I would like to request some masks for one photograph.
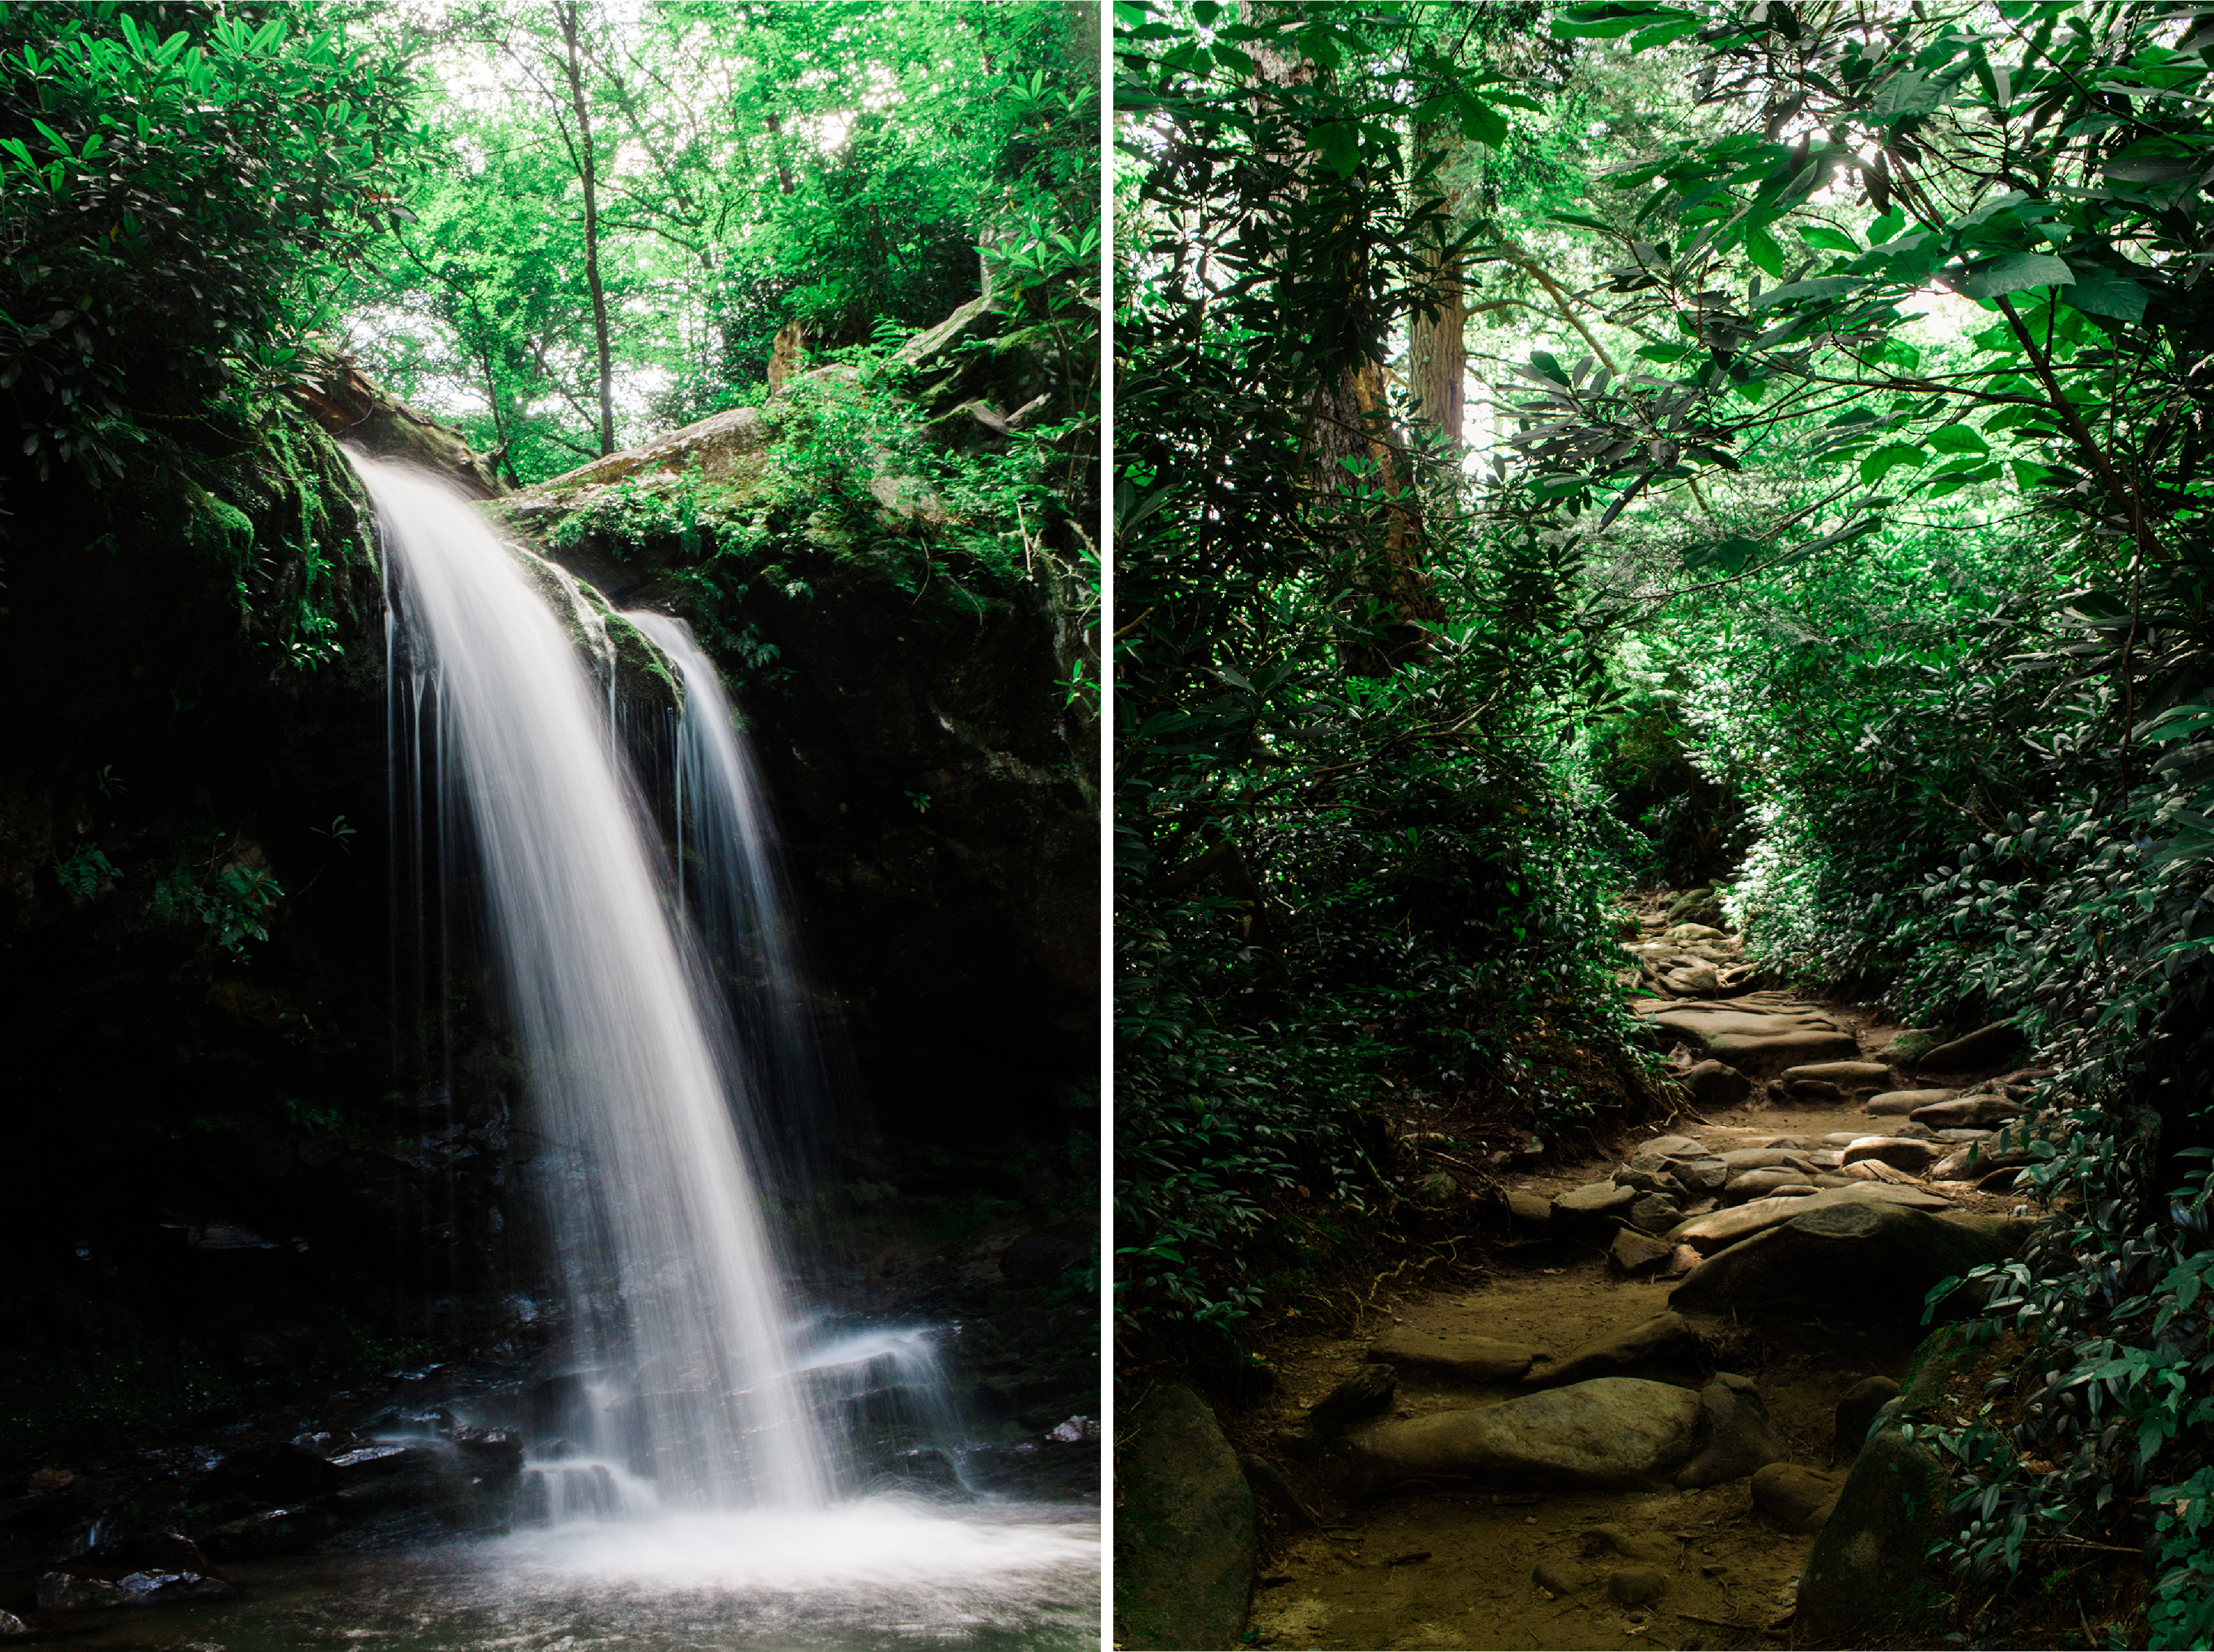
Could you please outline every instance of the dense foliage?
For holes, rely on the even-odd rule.
[[[1598,675],[1579,576],[1584,543],[1509,513],[1479,519],[1449,443],[1379,394],[1373,366],[1391,333],[1428,303],[1424,246],[1438,240],[1437,152],[1410,156],[1398,122],[1409,102],[1467,143],[1505,143],[1504,107],[1536,107],[1404,9],[1265,9],[1255,21],[1203,4],[1177,20],[1123,6],[1124,195],[1118,333],[1116,735],[1118,1019],[1116,1123],[1119,1308],[1131,1357],[1226,1331],[1328,1265],[1333,1244],[1410,1196],[1457,1197],[1455,1170],[1575,1129],[1646,1079],[1610,983],[1612,833],[1563,713]],[[1382,58],[1402,66],[1413,94],[1362,70]]]
[[[1526,929],[1564,958],[1611,875],[1733,876],[1728,904],[1774,971],[1878,997],[1936,1026],[2015,1020],[2043,1064],[2034,1181],[2048,1216],[1977,1325],[2020,1338],[1980,1416],[1951,1416],[1964,1637],[2001,1636],[2079,1598],[2119,1643],[2203,1644],[2214,1606],[2202,1554],[2214,1435],[2205,1222],[2209,787],[2208,309],[2202,297],[2214,149],[2203,101],[2214,31],[2196,7],[2016,3],[1955,13],[1894,3],[1676,5],[1612,0],[1545,9],[1550,50],[1468,34],[1422,7],[1124,9],[1133,107],[1126,474],[1122,714],[1123,939],[1135,960],[1122,1079],[1147,1104],[1124,1117],[1130,1312],[1156,1314],[1157,1234],[1203,1280],[1195,1229],[1224,1250],[1327,1125],[1392,1108],[1391,1029],[1440,1019],[1474,969],[1516,970],[1512,933],[1478,929],[1425,977],[1379,966],[1335,921],[1421,855],[1339,859],[1304,877],[1307,809],[1336,804],[1339,845],[1405,829],[1386,775],[1439,729],[1525,758],[1528,787],[1496,771],[1440,823],[1473,838],[1455,866],[1516,869],[1535,853],[1587,898]],[[1421,463],[1425,327],[1465,297],[1468,358],[1494,399],[1470,410],[1471,462],[1434,476]],[[1413,406],[1368,402],[1355,482],[1317,474],[1314,413],[1331,386],[1289,340],[1404,372]],[[1301,303],[1301,250],[1335,233],[1362,249],[1331,327]],[[1455,84],[1485,97],[1484,69],[1513,61],[1538,106],[1483,119],[1440,98],[1438,52],[1463,53]],[[1408,994],[1368,1044],[1325,1035],[1346,982]],[[1252,884],[1177,907],[1160,867],[1194,866],[1208,842]],[[1468,921],[1450,877],[1388,914],[1411,949],[1432,912]],[[1563,850],[1589,822],[1620,866]],[[1566,713],[1574,736],[1539,761],[1542,731]],[[1226,1320],[1255,1300],[1190,1289]],[[1436,606],[1409,603],[1411,565],[1425,571]],[[1315,925],[1339,980],[1296,942]],[[1484,835],[1514,798],[1513,847]]]
[[[405,193],[406,223],[352,297],[352,346],[372,375],[456,425],[526,484],[662,429],[763,400],[777,352],[796,364],[871,342],[880,324],[908,332],[935,323],[996,276],[1050,261],[1096,264],[1097,167],[1094,10],[1049,0],[964,4],[755,3],[668,0],[628,11],[583,1],[515,3],[398,12],[384,27],[416,51],[429,87],[420,104],[426,162]]]
[[[407,142],[410,83],[397,61],[352,40],[329,4],[107,3],[23,3],[0,11],[0,386],[40,477],[59,462],[101,481],[120,476],[149,425],[183,418],[239,419],[256,395],[286,377],[304,335],[333,319],[327,297],[343,270],[361,262],[385,225]]]

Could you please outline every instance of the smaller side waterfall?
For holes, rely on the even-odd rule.
[[[717,669],[682,620],[641,609],[622,615],[662,652],[677,675],[683,695],[672,739],[676,902],[699,951],[727,990],[740,1059],[745,1063],[767,1132],[762,1157],[786,1190],[804,1195],[817,1172],[822,1135],[840,1106],[841,1078],[804,994],[804,962],[792,918],[792,906],[763,787]]]

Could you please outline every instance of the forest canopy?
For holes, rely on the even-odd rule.
[[[741,4],[676,0],[640,6],[318,0],[300,5],[104,0],[99,4],[20,4],[0,15],[9,91],[0,139],[0,194],[16,301],[0,342],[0,389],[38,399],[24,408],[37,456],[116,473],[131,418],[123,384],[150,366],[199,395],[277,385],[310,348],[348,352],[373,379],[461,430],[520,484],[765,394],[780,335],[793,364],[928,327],[996,278],[1003,291],[1086,274],[1096,262],[1096,109],[1090,10],[1054,0],[960,4]]]
[[[1118,5],[1118,1289],[1126,1358],[1247,1370],[1245,1338],[1328,1298],[1349,1254],[1397,1245],[1406,1265],[1446,1265],[1451,1210],[1499,1192],[1503,1166],[1637,1115],[1660,1076],[1623,1011],[1614,901],[1637,886],[1708,887],[1774,980],[1882,1002],[1916,1025],[2021,1028],[2040,1068],[2036,1239],[1985,1291],[1974,1335],[2022,1339],[1986,1415],[1936,1430],[1957,1490],[1945,1559],[1962,1582],[1960,1636],[2002,1636],[2051,1556],[2127,1644],[2194,1645],[2208,1632],[2214,1351],[2205,1307],[2210,812],[2208,259],[2214,140],[2205,100],[2214,18],[2192,4],[1922,4],[1215,5]]]

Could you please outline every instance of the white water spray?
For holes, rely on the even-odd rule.
[[[787,1343],[788,1312],[733,1112],[748,1105],[743,1078],[721,1046],[711,986],[665,911],[643,809],[616,757],[607,705],[519,550],[504,542],[466,502],[419,472],[357,457],[378,514],[415,668],[434,677],[451,764],[438,781],[460,793],[483,877],[489,926],[539,1129],[566,1164],[552,1218],[579,1344],[628,1394],[592,1446],[651,1478],[665,1507],[809,1509],[824,1505],[834,1477]]]

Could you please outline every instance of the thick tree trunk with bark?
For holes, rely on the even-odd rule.
[[[1349,580],[1352,590],[1391,613],[1379,641],[1344,646],[1341,654],[1348,671],[1380,676],[1421,656],[1428,647],[1431,627],[1446,617],[1422,562],[1419,512],[1406,470],[1404,435],[1390,421],[1382,363],[1363,344],[1353,343],[1343,352],[1342,364],[1309,395],[1306,414],[1307,447],[1314,460],[1318,536],[1342,543],[1344,555],[1357,561]],[[1342,462],[1357,456],[1372,462],[1367,480],[1384,494],[1384,544],[1376,546],[1373,521],[1361,521],[1331,498],[1352,492],[1355,480]],[[1253,50],[1261,86],[1290,87],[1312,82],[1322,70],[1311,60],[1283,55],[1257,45]],[[1342,303],[1315,305],[1316,313],[1350,315],[1359,307],[1367,274],[1368,248],[1356,243],[1332,266],[1342,272]],[[1246,21],[1266,23],[1288,9],[1269,0],[1243,0]]]
[[[1466,314],[1462,254],[1447,250],[1454,235],[1453,213],[1462,192],[1451,190],[1433,194],[1430,203],[1439,213],[1427,261],[1437,308],[1434,314],[1418,310],[1413,318],[1408,362],[1409,389],[1419,419],[1438,431],[1453,449],[1464,443]],[[1417,132],[1417,150],[1429,150],[1439,143],[1435,131],[1425,127]]]

